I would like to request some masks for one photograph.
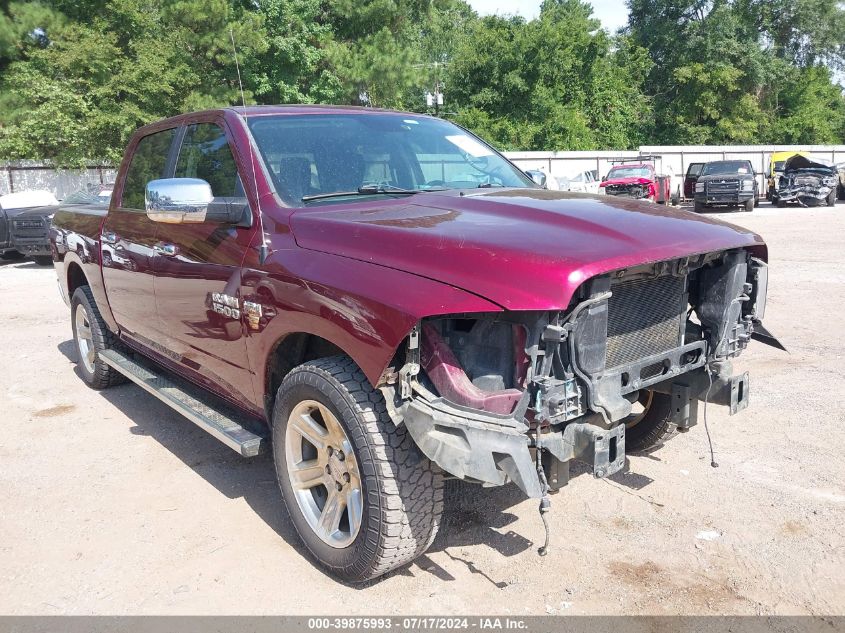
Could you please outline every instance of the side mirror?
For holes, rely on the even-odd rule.
[[[607,175],[603,175],[601,178],[601,182],[606,182],[608,180],[608,176]]]
[[[541,187],[545,188],[547,183],[547,179],[545,173],[539,170],[526,170],[525,172],[535,183]]]
[[[215,222],[248,226],[252,218],[247,200],[243,197],[229,198],[213,197],[210,184],[201,179],[191,178],[171,178],[150,181],[147,185],[145,193],[145,204],[146,214],[151,221],[177,224],[190,223]]]

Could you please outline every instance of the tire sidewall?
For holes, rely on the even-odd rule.
[[[94,330],[96,326],[91,306],[86,295],[81,289],[77,289],[73,295],[71,305],[71,321],[75,351],[77,355],[77,368],[82,378],[88,385],[92,385],[96,379],[96,363],[101,362],[95,354],[95,373],[89,372],[80,356],[80,352],[76,322],[77,313],[81,306],[85,308],[92,333],[92,342],[98,354],[100,346],[96,343],[98,338]]]
[[[280,388],[273,414],[272,445],[277,478],[288,513],[300,538],[313,557],[330,570],[342,576],[357,575],[349,573],[354,569],[366,566],[370,552],[367,546],[367,536],[379,533],[381,526],[370,510],[368,501],[375,496],[370,494],[370,487],[376,485],[375,472],[369,457],[369,448],[366,444],[363,433],[351,429],[348,418],[352,417],[355,424],[362,424],[358,417],[354,406],[348,402],[337,386],[326,393],[311,383],[330,385],[332,381],[313,371],[303,371],[289,377]],[[285,443],[288,419],[295,406],[304,400],[314,400],[326,406],[336,417],[350,441],[360,472],[363,504],[361,528],[353,543],[344,548],[331,547],[316,535],[301,512],[288,476]]]
[[[626,451],[633,453],[641,452],[662,443],[664,439],[672,435],[676,428],[671,419],[672,412],[671,399],[667,394],[653,393],[651,405],[643,418],[635,425],[625,430]]]

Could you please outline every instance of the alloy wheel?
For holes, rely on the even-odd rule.
[[[85,306],[81,303],[76,306],[75,321],[76,336],[79,358],[85,368],[92,375],[95,370],[94,365],[96,354],[91,327],[90,319]]]
[[[330,547],[343,548],[352,544],[359,533],[362,521],[363,503],[361,477],[352,446],[337,417],[324,405],[313,400],[304,400],[295,407],[288,418],[285,439],[287,474],[299,508],[312,531]]]

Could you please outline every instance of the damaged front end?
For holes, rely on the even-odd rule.
[[[797,155],[792,157],[786,162],[783,175],[779,179],[777,197],[779,203],[797,202],[803,206],[818,206],[835,202],[839,180],[838,173],[835,167],[823,161]]]
[[[572,459],[588,463],[595,477],[607,477],[625,466],[626,425],[642,393],[667,394],[671,399],[672,422],[682,431],[696,423],[699,400],[729,406],[732,414],[748,405],[748,374],[732,376],[730,359],[738,355],[747,345],[766,308],[767,265],[740,249],[645,265],[596,277],[582,285],[566,310],[455,315],[425,319],[411,334],[400,368],[387,374],[382,389],[395,423],[404,424],[422,452],[450,475],[494,487],[513,481],[531,498],[567,484]]]
[[[648,182],[637,182],[633,183],[605,183],[604,190],[607,195],[616,196],[627,197],[635,199],[645,199],[654,195],[654,187],[652,183]]]

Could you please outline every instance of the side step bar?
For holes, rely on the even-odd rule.
[[[98,353],[100,359],[113,368],[237,452],[246,457],[255,456],[262,452],[267,443],[265,438],[246,429],[233,419],[231,414],[209,400],[203,400],[199,393],[188,393],[189,387],[185,387],[161,374],[148,365],[137,362],[127,355],[115,350],[107,350]]]

